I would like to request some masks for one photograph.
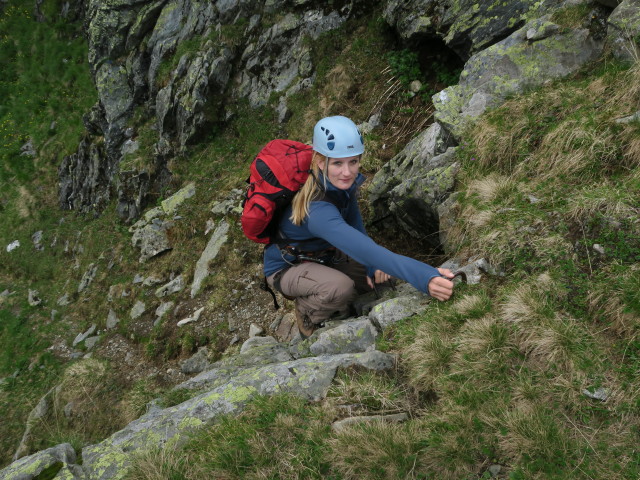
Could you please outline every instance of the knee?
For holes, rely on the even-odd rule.
[[[337,304],[335,303],[345,304],[352,300],[356,295],[356,290],[354,281],[346,276],[340,276],[327,283],[322,291],[321,300],[330,304]]]

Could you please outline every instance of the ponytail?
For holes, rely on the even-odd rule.
[[[322,186],[319,182],[319,177],[320,169],[318,165],[318,161],[323,161],[326,168],[328,165],[328,159],[323,155],[314,150],[311,163],[311,171],[305,183],[292,200],[292,214],[290,218],[293,224],[299,226],[309,214],[309,206],[312,201],[320,197],[322,193],[326,188],[326,185]],[[326,183],[326,176],[324,180]]]

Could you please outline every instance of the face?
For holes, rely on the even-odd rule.
[[[354,183],[359,172],[360,160],[360,156],[351,156],[353,157],[339,158],[330,158],[328,161],[328,169],[325,169],[325,161],[319,161],[318,165],[327,177],[330,182],[337,188],[343,190],[348,190]]]

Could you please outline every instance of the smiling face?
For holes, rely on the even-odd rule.
[[[325,161],[323,160],[318,161],[318,167],[322,170],[329,181],[337,188],[343,190],[347,190],[352,186],[356,179],[359,172],[360,160],[360,155],[343,158],[332,158],[328,159],[328,168],[325,170]]]

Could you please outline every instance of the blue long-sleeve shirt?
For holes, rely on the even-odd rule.
[[[428,283],[432,278],[440,276],[439,272],[433,267],[411,258],[397,254],[375,243],[366,233],[357,202],[357,189],[365,179],[360,173],[353,186],[347,191],[338,189],[328,182],[325,196],[330,196],[332,201],[312,201],[309,206],[309,215],[298,227],[290,221],[291,205],[284,211],[279,226],[281,236],[288,239],[290,244],[295,246],[300,242],[300,249],[307,251],[320,251],[331,247],[335,247],[366,267],[369,276],[373,276],[374,270],[380,270],[392,276],[406,281],[422,292],[428,293]],[[264,250],[264,275],[269,276],[290,265],[295,258],[282,254],[277,244],[271,244]]]

